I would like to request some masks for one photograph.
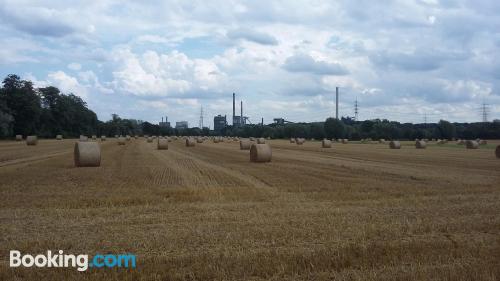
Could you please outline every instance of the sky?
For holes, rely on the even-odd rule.
[[[171,123],[186,120],[191,127],[198,126],[201,106],[204,112],[204,125],[213,128],[213,115],[227,115],[229,124],[232,113],[232,92],[236,93],[237,113],[242,99],[244,113],[252,123],[270,123],[278,117],[294,122],[322,121],[335,114],[335,86],[340,88],[339,116],[354,116],[354,106],[356,99],[359,106],[358,120],[377,118],[416,123],[435,122],[443,119],[455,122],[478,122],[482,120],[481,104],[487,104],[488,121],[500,118],[500,1],[492,0],[330,1],[308,0],[281,1],[195,0],[191,1],[45,0],[0,0],[0,77],[14,73],[35,83],[36,87],[55,86],[65,93],[73,93],[83,98],[101,120],[109,120],[112,114],[157,123],[166,115]]]

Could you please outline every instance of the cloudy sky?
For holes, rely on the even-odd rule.
[[[291,121],[321,121],[334,114],[335,86],[341,87],[340,115],[354,116],[354,100],[359,101],[359,119],[384,118],[406,122],[434,122],[440,119],[474,122],[481,120],[480,104],[489,103],[490,119],[500,118],[500,2],[495,0],[337,1],[298,0],[290,1],[199,1],[37,0],[0,0],[0,76],[15,73],[39,86],[52,85],[81,96],[102,120],[108,120],[112,112],[124,117],[157,122],[166,115],[171,122],[186,120],[193,126],[198,126],[201,105],[204,109],[205,126],[213,126],[213,116],[219,114],[232,115],[232,91],[244,102],[244,112],[255,124],[263,116],[265,123],[272,122],[272,118],[281,117]]]

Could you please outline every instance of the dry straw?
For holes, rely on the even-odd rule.
[[[248,139],[241,139],[240,142],[240,150],[249,150],[252,144],[250,140]]]
[[[471,140],[467,140],[465,143],[467,149],[478,149],[479,147],[479,143],[476,141]]]
[[[168,140],[163,138],[159,138],[157,142],[157,149],[160,150],[168,150]],[[150,137],[149,139],[148,137],[148,143],[149,141]]]
[[[250,161],[253,162],[271,162],[272,154],[271,148],[269,144],[252,144],[250,150]]]
[[[186,138],[185,143],[186,147],[194,147],[195,145],[195,140],[192,138]]]
[[[74,162],[76,167],[96,167],[100,166],[101,158],[101,152],[99,144],[96,142],[81,142],[79,141],[75,143],[74,150]]]
[[[27,145],[37,145],[38,141],[37,136],[27,136],[26,141]]]
[[[119,137],[117,143],[118,141],[118,145],[125,145],[126,143],[125,138],[123,137]]]
[[[63,138],[63,136],[59,134],[60,135],[56,135],[56,140],[62,140]]]
[[[21,135],[16,135],[16,141],[22,141],[23,140],[23,136]]]
[[[427,144],[424,140],[417,140],[415,143],[415,147],[418,149],[425,149]]]
[[[262,138],[258,138],[257,140],[257,144],[265,144],[266,143],[266,139]]]
[[[332,147],[332,143],[331,141],[327,139],[323,139],[322,142],[322,147],[325,148],[330,148]]]
[[[399,141],[392,141],[389,143],[389,147],[392,149],[400,149],[401,147],[401,145]]]

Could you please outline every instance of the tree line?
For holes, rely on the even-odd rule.
[[[373,139],[391,139],[410,140],[419,138],[451,139],[455,138],[472,139],[478,138],[487,139],[500,139],[500,122],[470,123],[451,123],[444,120],[431,124],[423,124],[401,123],[393,121],[376,119],[372,120],[356,121],[348,117],[339,119],[329,118],[322,122],[281,124],[259,125],[246,125],[242,127],[227,126],[220,132],[211,131],[207,128],[192,128],[180,130],[173,128],[168,128],[135,119],[124,119],[113,113],[111,119],[105,122],[98,120],[97,116],[80,97],[73,94],[63,94],[58,88],[51,86],[36,89],[31,81],[23,80],[15,74],[10,74],[3,81],[0,91],[0,138],[10,138],[18,134],[25,135],[36,135],[47,138],[52,138],[58,134],[68,137],[77,137],[81,135],[104,135],[108,136],[121,135],[219,135],[228,136],[286,138],[297,137],[320,139],[324,138]]]

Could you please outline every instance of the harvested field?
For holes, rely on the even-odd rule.
[[[401,142],[401,149],[393,150],[386,144],[362,144],[354,141],[324,149],[315,141],[298,146],[287,140],[266,140],[272,147],[272,163],[250,163],[248,150],[240,150],[239,142],[206,142],[187,148],[184,141],[171,141],[168,150],[156,150],[156,144],[133,139],[124,146],[111,142],[101,142],[101,167],[74,168],[72,153],[75,140],[41,140],[34,147],[15,141],[0,141],[0,253],[0,280],[155,280],[500,280],[500,160],[494,154],[499,141],[490,141],[478,149],[470,150],[452,143],[439,145],[428,143],[426,149],[415,149],[414,142]],[[129,253],[137,255],[137,269],[92,269],[82,273],[73,268],[67,269],[9,268],[8,252],[13,249],[34,255],[62,249],[68,254]]]

